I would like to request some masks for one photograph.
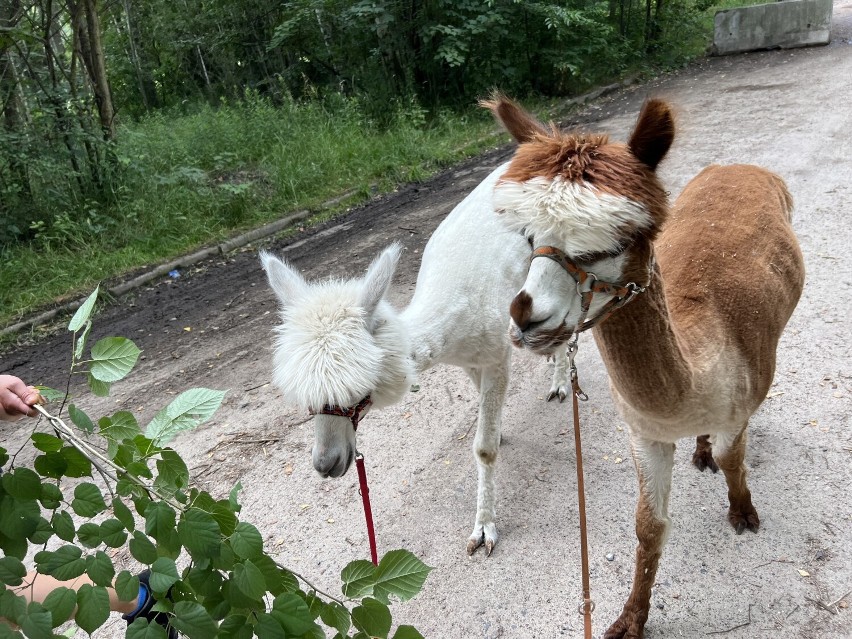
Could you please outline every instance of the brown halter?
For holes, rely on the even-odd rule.
[[[534,249],[531,259],[538,257],[545,257],[554,261],[561,266],[575,280],[578,294],[581,298],[581,314],[574,330],[575,335],[591,328],[601,322],[614,312],[634,299],[637,294],[644,292],[645,288],[633,282],[628,283],[624,286],[607,282],[599,279],[592,273],[584,270],[573,261],[561,250],[552,246],[542,246]],[[587,320],[586,317],[590,307],[595,293],[603,293],[613,296],[595,317]],[[581,289],[591,279],[587,291]]]

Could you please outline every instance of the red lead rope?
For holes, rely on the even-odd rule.
[[[368,489],[364,458],[360,453],[356,453],[356,464],[358,475],[366,522],[370,548],[371,557],[373,565],[378,565],[377,550],[374,527]]]

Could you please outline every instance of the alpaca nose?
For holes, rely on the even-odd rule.
[[[525,290],[521,290],[511,302],[509,312],[512,319],[516,325],[522,332],[528,329],[532,315],[533,301],[531,297]]]
[[[324,477],[330,477],[335,478],[343,476],[349,468],[351,455],[348,456],[331,453],[328,449],[319,449],[315,446],[312,452],[313,464],[316,471]]]

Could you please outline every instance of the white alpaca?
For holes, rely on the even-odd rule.
[[[432,236],[425,248],[413,298],[407,308],[398,314],[383,298],[389,287],[399,256],[399,246],[390,246],[375,259],[363,279],[307,283],[296,270],[267,252],[260,255],[271,286],[281,302],[281,318],[274,358],[274,382],[282,391],[286,402],[314,411],[315,444],[313,450],[313,466],[324,476],[339,477],[347,471],[355,455],[355,428],[359,416],[350,407],[369,408],[360,403],[369,396],[375,409],[399,402],[419,373],[439,363],[461,366],[480,391],[479,415],[473,449],[478,468],[478,492],[475,524],[466,549],[471,554],[482,544],[489,555],[496,542],[494,471],[500,439],[501,416],[510,369],[509,303],[524,281],[531,247],[521,235],[504,229],[490,202],[498,179],[506,169],[505,164],[494,171],[448,215]],[[567,370],[564,356],[558,358],[549,399],[567,394]],[[320,413],[324,406],[336,407],[338,413],[349,411],[348,416]]]

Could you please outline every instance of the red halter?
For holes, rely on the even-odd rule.
[[[366,522],[372,563],[378,566],[377,548],[365,468],[363,455],[356,450],[355,459]],[[352,407],[345,407],[334,405],[324,405],[320,411],[308,410],[312,415],[321,414],[345,417],[352,423],[353,430],[357,431],[358,425],[364,413],[372,404],[371,396],[369,394]]]

